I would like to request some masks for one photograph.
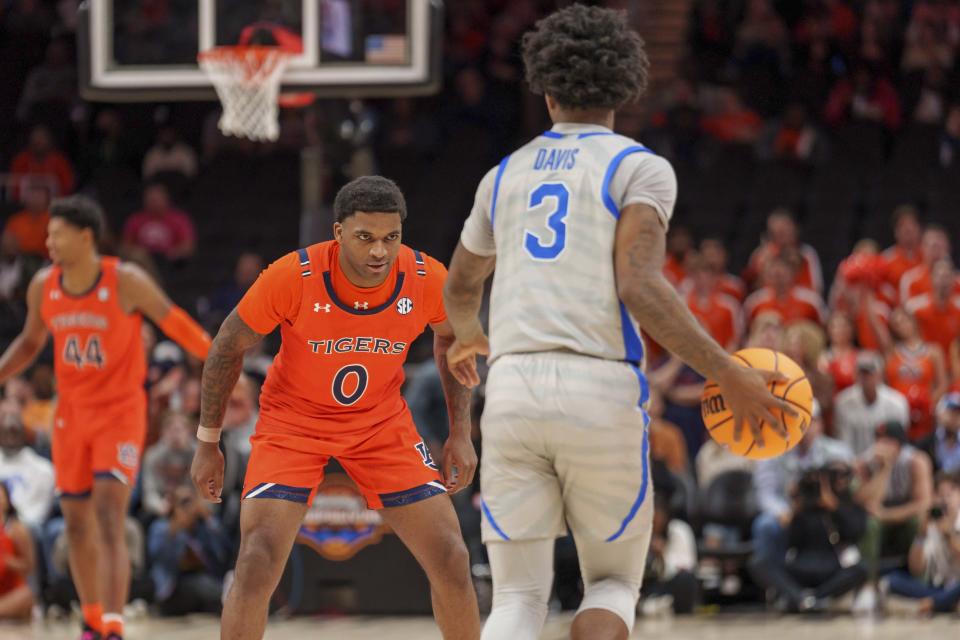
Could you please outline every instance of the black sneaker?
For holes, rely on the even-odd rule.
[[[102,637],[100,633],[92,629],[88,625],[84,624],[80,640],[102,640]]]

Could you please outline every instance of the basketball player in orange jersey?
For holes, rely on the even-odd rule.
[[[467,553],[449,494],[470,485],[478,461],[470,437],[470,390],[456,381],[454,374],[474,386],[479,380],[473,358],[464,359],[451,373],[444,356],[454,337],[443,308],[442,291],[447,272],[439,262],[401,244],[401,226],[407,212],[402,194],[393,181],[377,176],[358,178],[341,189],[335,200],[335,239],[288,254],[268,267],[220,327],[203,372],[199,445],[190,474],[205,498],[219,502],[225,464],[218,443],[227,400],[238,379],[244,352],[280,325],[282,343],[262,389],[260,413],[245,478],[241,514],[241,542],[234,580],[223,611],[221,638],[235,640],[263,638],[269,600],[278,583],[295,538],[331,457],[335,456],[360,489],[367,502],[410,549],[430,579],[435,617],[445,639],[475,640],[480,636],[478,608],[469,572]],[[418,433],[400,391],[407,348],[430,324],[434,332],[434,351],[450,414],[450,436],[444,447],[439,469]]]
[[[119,640],[123,633],[122,608],[128,596],[130,566],[124,531],[130,491],[135,482],[146,431],[146,361],[141,334],[142,314],[158,325],[163,332],[197,358],[204,359],[210,344],[209,336],[181,309],[173,305],[157,284],[138,267],[98,254],[97,245],[105,224],[100,206],[81,195],[56,200],[51,207],[47,246],[54,265],[37,272],[27,291],[28,312],[24,327],[0,359],[0,384],[30,366],[52,332],[59,400],[52,437],[53,460],[69,546],[69,565],[83,610],[83,640]]]

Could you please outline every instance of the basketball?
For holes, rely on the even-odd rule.
[[[732,413],[726,406],[718,384],[710,379],[705,385],[701,400],[701,410],[703,421],[711,438],[735,454],[753,459],[767,459],[782,455],[798,444],[806,432],[811,420],[813,398],[812,387],[801,367],[783,353],[764,348],[747,348],[732,354],[733,359],[743,366],[759,369],[777,371],[787,378],[786,382],[769,384],[774,395],[787,401],[796,409],[798,415],[790,415],[782,411],[780,417],[788,433],[785,439],[765,422],[762,426],[763,448],[756,443],[748,426],[744,425],[739,442],[735,440],[735,427]]]

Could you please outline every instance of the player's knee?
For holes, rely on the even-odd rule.
[[[431,581],[435,582],[442,582],[447,585],[456,584],[470,583],[469,554],[462,538],[458,535],[450,535],[445,537],[442,543],[437,545],[424,567]]]
[[[111,547],[125,540],[125,516],[122,510],[115,508],[113,504],[106,502],[95,502],[94,507],[94,513],[103,543]]]
[[[243,591],[263,592],[265,585],[274,581],[281,571],[286,560],[286,555],[279,552],[278,545],[269,534],[257,531],[250,531],[244,535],[238,556],[234,584],[233,588]],[[269,588],[268,593],[273,591]]]
[[[636,604],[639,596],[641,581],[630,577],[618,576],[620,577],[610,577],[587,584],[584,589],[584,596],[579,611],[584,611],[590,609],[599,609],[608,611],[618,616],[626,625],[628,631],[632,631],[635,619]]]
[[[94,529],[91,525],[90,518],[73,517],[75,518],[65,518],[65,524],[64,531],[67,537],[67,540],[74,544],[80,541],[86,540],[88,536],[92,535]]]

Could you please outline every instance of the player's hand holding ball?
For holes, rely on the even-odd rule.
[[[731,367],[717,380],[707,380],[700,405],[704,422],[712,438],[735,454],[756,459],[772,458],[781,455],[800,442],[810,423],[813,397],[812,388],[802,369],[785,355],[769,349],[745,349],[733,354],[732,359],[738,366]],[[744,425],[749,426],[749,433],[744,433]]]
[[[217,503],[221,502],[221,496],[223,484],[225,463],[223,454],[220,449],[218,443],[204,442],[200,441],[196,449],[191,466],[191,479],[202,497],[208,501]]]

